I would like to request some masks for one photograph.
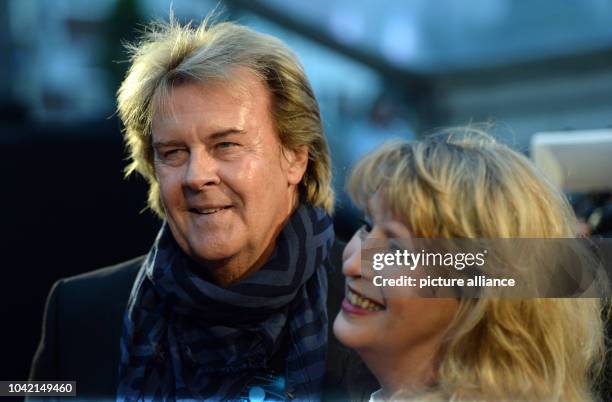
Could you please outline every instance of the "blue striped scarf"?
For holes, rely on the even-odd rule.
[[[277,238],[275,250],[269,260],[260,270],[228,288],[222,288],[193,273],[194,263],[180,250],[165,223],[138,274],[128,302],[121,341],[121,355],[117,401],[165,400],[235,400],[255,375],[267,369],[269,361],[281,341],[281,332],[288,334],[289,346],[285,374],[286,391],[298,400],[318,400],[324,374],[328,324],[326,306],[329,255],[334,239],[331,219],[325,212],[303,203],[293,214]]]

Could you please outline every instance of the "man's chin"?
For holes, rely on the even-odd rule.
[[[237,253],[229,253],[231,252],[222,253],[217,251],[209,253],[201,253],[191,257],[201,269],[201,274],[220,286],[225,287],[232,285],[244,278],[249,272],[249,268],[242,265],[237,257]]]
[[[209,250],[203,251],[199,250],[195,252],[190,253],[189,255],[195,262],[204,267],[211,269],[220,269],[224,267],[237,253],[230,250],[216,250]]]

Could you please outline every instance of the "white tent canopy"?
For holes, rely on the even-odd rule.
[[[537,166],[557,185],[565,192],[600,192],[612,190],[612,129],[565,132],[544,132],[534,134],[531,139],[530,150],[531,157]]]

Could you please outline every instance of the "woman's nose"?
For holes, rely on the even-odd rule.
[[[361,276],[361,240],[357,231],[352,238],[346,246],[343,252],[343,274],[348,277],[357,277]]]

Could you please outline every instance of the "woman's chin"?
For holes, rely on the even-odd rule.
[[[345,317],[345,313],[341,311],[336,317],[333,326],[333,331],[336,338],[344,345],[350,348],[358,350],[365,347],[369,346],[373,332],[377,330],[368,326],[351,322]]]

